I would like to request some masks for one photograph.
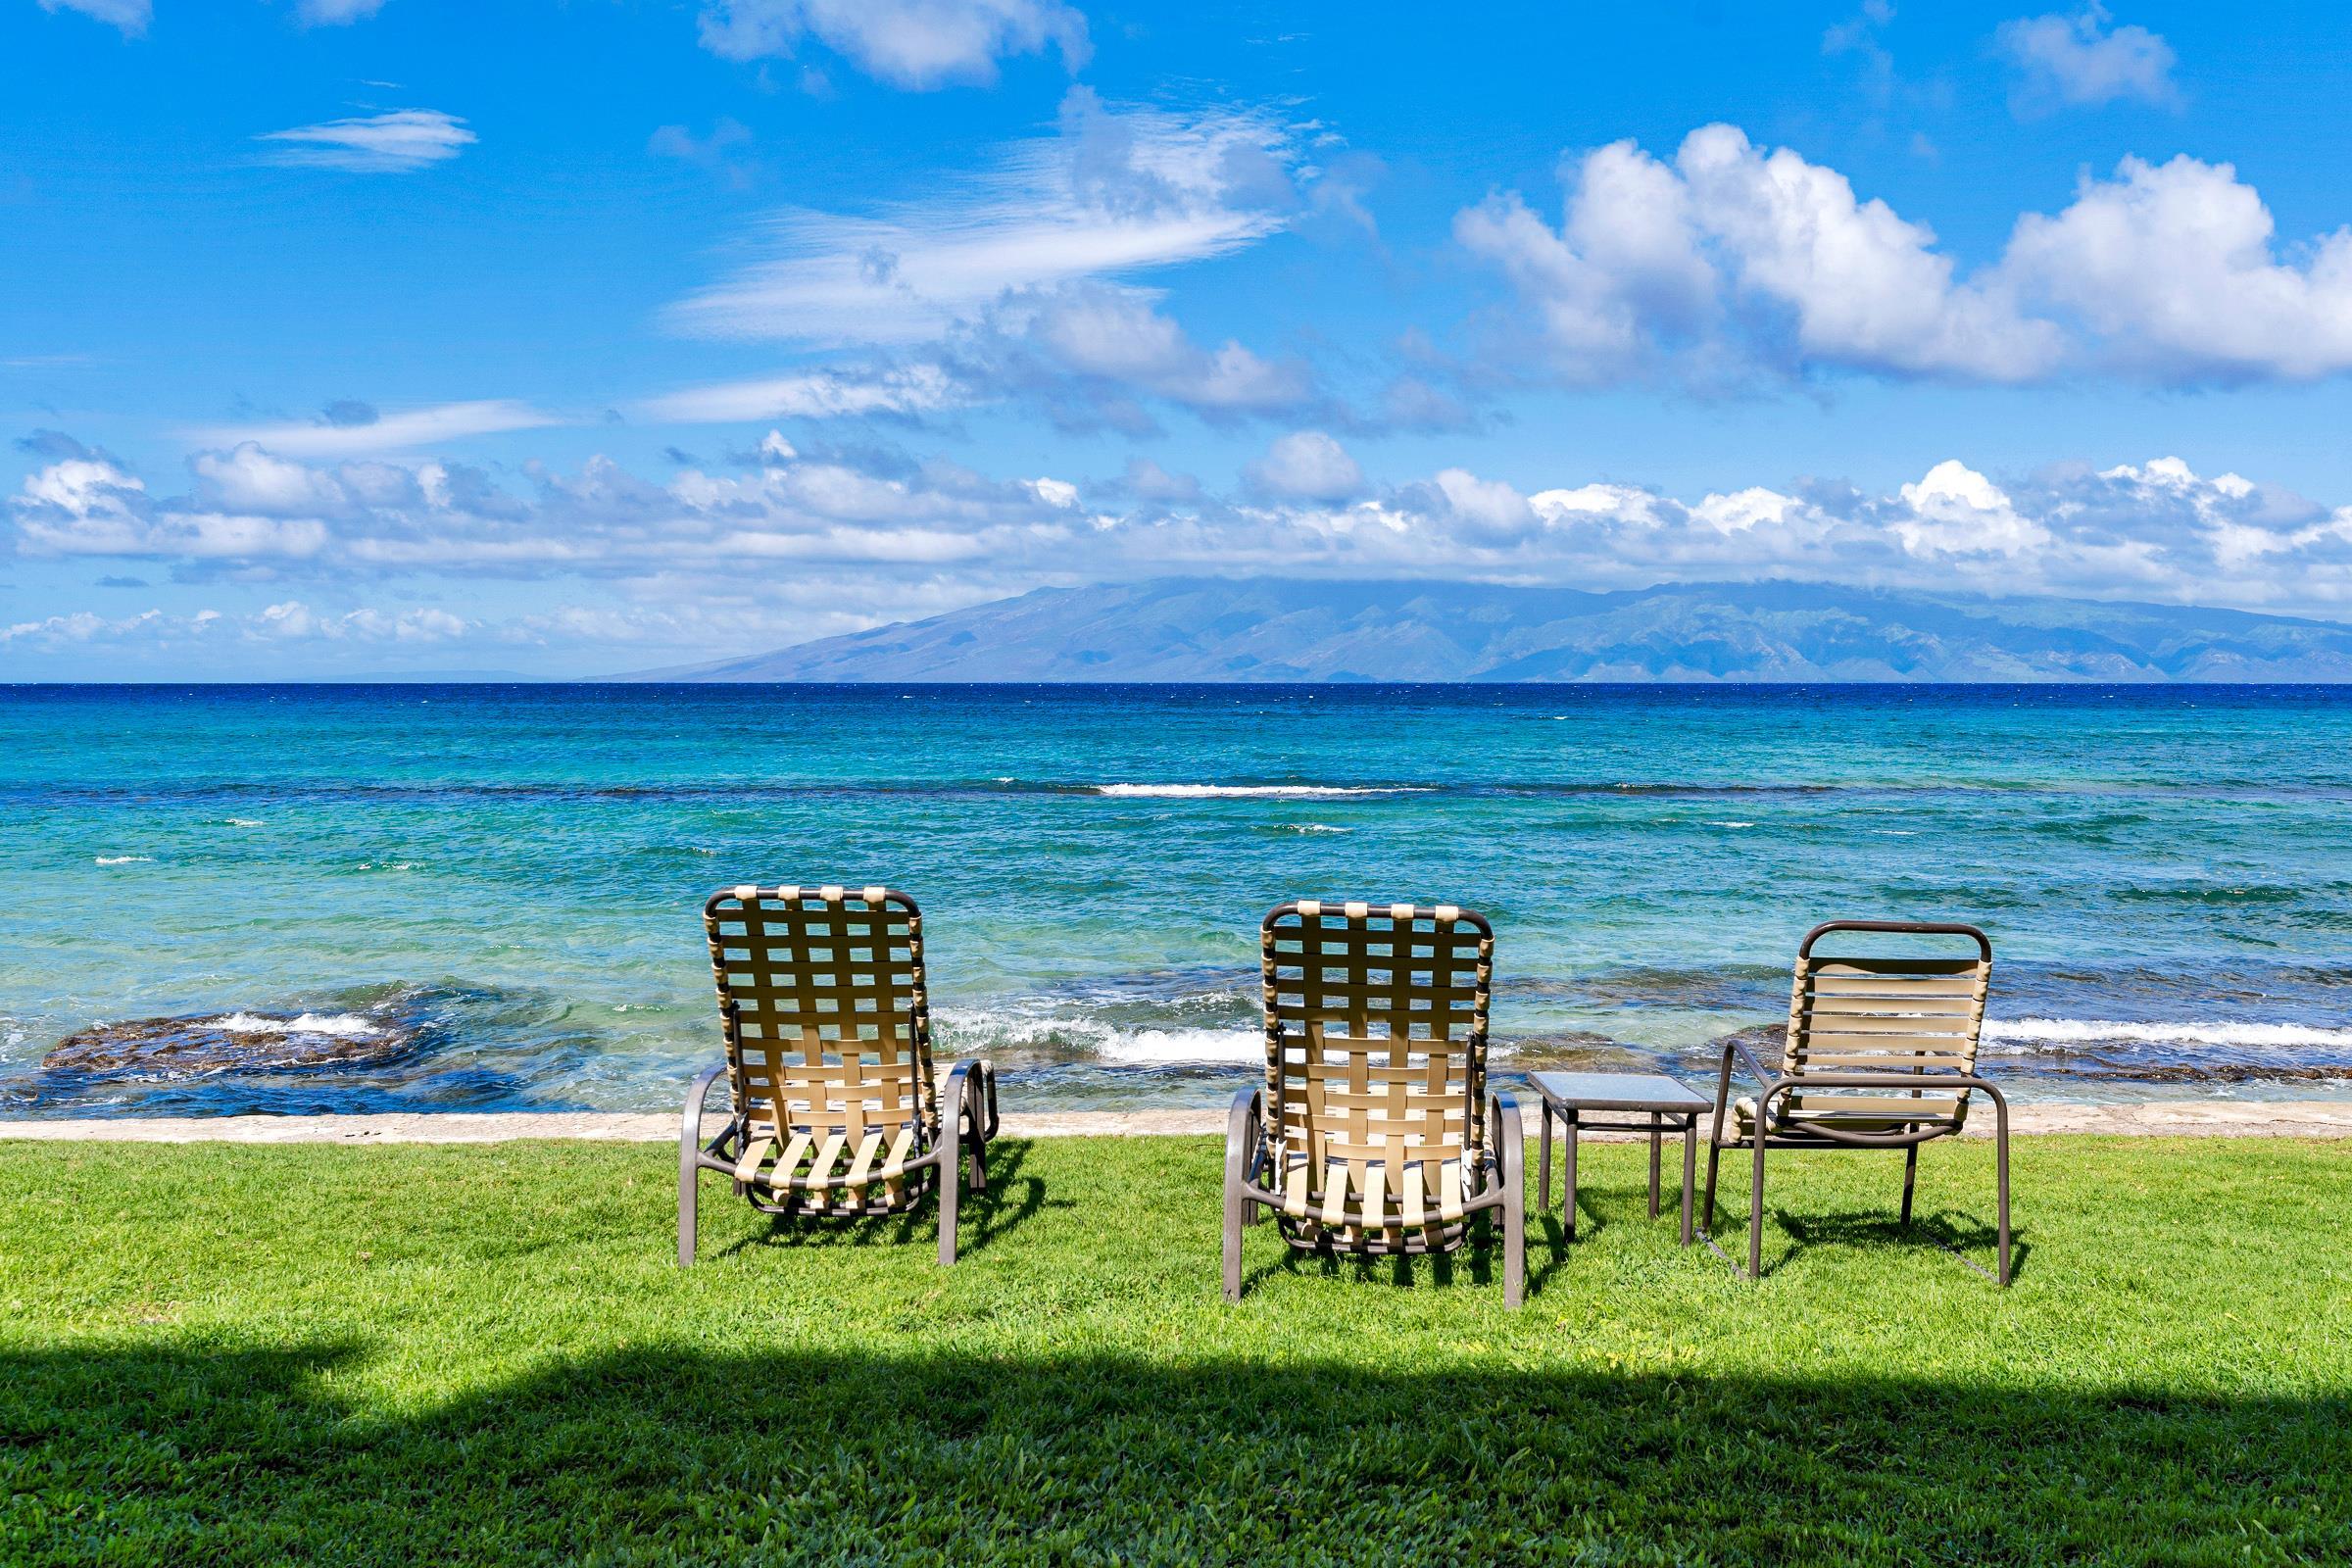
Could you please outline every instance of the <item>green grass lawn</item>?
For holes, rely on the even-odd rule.
[[[656,1146],[0,1148],[0,1562],[243,1562],[1708,1561],[2346,1561],[2352,1549],[2352,1147],[2285,1141],[2022,1140],[2017,1284],[2002,1294],[1925,1236],[1989,1262],[1989,1149],[1932,1147],[1922,1158],[1920,1234],[1894,1230],[1899,1156],[1793,1156],[1776,1165],[1761,1287],[1646,1218],[1636,1148],[1588,1149],[1582,1240],[1561,1253],[1555,1216],[1531,1236],[1531,1298],[1511,1314],[1482,1260],[1409,1269],[1289,1261],[1269,1227],[1250,1233],[1248,1298],[1228,1307],[1217,1294],[1218,1146],[1206,1139],[1059,1140],[999,1146],[992,1193],[967,1213],[965,1261],[938,1270],[931,1217],[812,1234],[772,1228],[707,1178],[702,1262],[673,1264],[674,1152]],[[1722,1242],[1740,1256],[1741,1219],[1726,1213]]]

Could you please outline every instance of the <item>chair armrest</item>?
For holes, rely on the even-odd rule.
[[[1262,1161],[1263,1084],[1238,1091],[1230,1107],[1226,1137],[1226,1171],[1229,1182],[1248,1182]]]
[[[996,1134],[998,1127],[993,1064],[986,1059],[976,1058],[952,1064],[948,1076],[948,1088],[943,1106],[943,1121],[950,1116],[956,1118],[959,1131],[968,1123],[969,1135],[983,1145]]]
[[[723,1062],[704,1070],[694,1081],[684,1103],[680,1131],[682,1151],[698,1149],[703,1145],[700,1134],[707,1097],[712,1083],[725,1075],[726,1066]],[[727,1131],[734,1125],[734,1115],[731,1109]]]
[[[1743,1040],[1734,1036],[1724,1041],[1710,1131],[1710,1143],[1720,1145],[1723,1141],[1723,1123],[1730,1106],[1735,1055],[1750,1076],[1757,1080],[1764,1095],[1759,1100],[1759,1113],[1770,1092],[1781,1080],[1777,1074],[1767,1069]]]
[[[1494,1130],[1493,1141],[1498,1163],[1498,1175],[1505,1183],[1523,1179],[1525,1143],[1522,1113],[1516,1096],[1508,1091],[1497,1090],[1490,1095],[1490,1123]]]

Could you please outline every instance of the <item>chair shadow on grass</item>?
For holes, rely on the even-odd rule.
[[[988,1145],[987,1189],[963,1194],[959,1211],[958,1255],[967,1257],[988,1248],[1049,1205],[1043,1179],[1021,1174],[1033,1147],[1028,1140],[1001,1139]],[[717,1250],[712,1256],[729,1256],[755,1248],[899,1247],[932,1242],[937,1236],[938,1202],[936,1195],[903,1213],[887,1217],[837,1219],[814,1216],[765,1216],[768,1226]],[[714,1176],[701,1198],[707,1214],[715,1218],[721,1205],[739,1202]]]
[[[1270,1214],[1245,1231],[1246,1257],[1263,1245],[1281,1248],[1274,1259],[1246,1266],[1243,1280],[1245,1300],[1250,1291],[1277,1277],[1342,1279],[1368,1286],[1410,1289],[1498,1285],[1502,1231],[1498,1218],[1488,1231],[1479,1229],[1483,1216],[1472,1216],[1470,1237],[1451,1252],[1364,1256],[1294,1249],[1279,1238],[1276,1221]],[[1534,1280],[1533,1235],[1530,1239],[1530,1287]],[[1272,1239],[1264,1245],[1252,1240],[1258,1236]]]
[[[1764,1271],[1766,1279],[1806,1252],[1820,1247],[1854,1248],[1933,1248],[1983,1271],[1978,1256],[1989,1263],[1998,1255],[1998,1227],[1969,1211],[1945,1208],[1916,1215],[1907,1227],[1894,1210],[1865,1209],[1799,1215],[1781,1208],[1770,1211],[1770,1219],[1788,1239],[1777,1256],[1768,1255]],[[2012,1281],[2022,1275],[2033,1250],[2032,1244],[2013,1228],[2011,1254]]]
[[[653,1562],[1101,1560],[2234,1560],[2252,1540],[2280,1561],[2352,1556],[2352,1397],[2339,1388],[2269,1395],[2144,1383],[2080,1388],[2019,1368],[1947,1376],[1863,1370],[1731,1373],[1456,1356],[1440,1366],[1164,1346],[1150,1351],[1030,1347],[990,1354],[903,1335],[884,1342],[830,1332],[808,1348],[727,1351],[686,1337],[569,1356],[515,1352],[505,1380],[367,1396],[373,1377],[402,1366],[365,1339],[240,1345],[235,1339],[28,1348],[0,1353],[0,1533],[14,1561],[386,1562],[533,1560]]]

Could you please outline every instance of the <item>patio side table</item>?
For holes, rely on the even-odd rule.
[[[1680,1242],[1687,1247],[1693,1242],[1692,1210],[1697,1126],[1711,1102],[1679,1081],[1662,1074],[1541,1072],[1530,1079],[1541,1097],[1540,1208],[1550,1204],[1552,1130],[1555,1119],[1564,1129],[1564,1235],[1575,1240],[1579,1130],[1604,1130],[1648,1132],[1649,1215],[1659,1215],[1662,1138],[1670,1126],[1679,1128],[1684,1137]]]

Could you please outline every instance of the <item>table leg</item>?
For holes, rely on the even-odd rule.
[[[1578,1112],[1571,1106],[1563,1111],[1565,1130],[1564,1168],[1565,1202],[1564,1217],[1564,1235],[1569,1242],[1576,1238],[1577,1218],[1578,1151],[1579,1126]]]
[[[1653,1112],[1650,1118],[1648,1179],[1648,1216],[1653,1219],[1658,1216],[1660,1194],[1660,1161],[1662,1131],[1662,1118]]]
[[[1695,1115],[1685,1117],[1684,1138],[1685,1143],[1681,1201],[1681,1246],[1690,1247],[1693,1240],[1692,1192],[1694,1186],[1697,1119]]]
[[[1547,1209],[1550,1200],[1552,1138],[1552,1108],[1548,1100],[1540,1102],[1540,1182],[1539,1210]]]

